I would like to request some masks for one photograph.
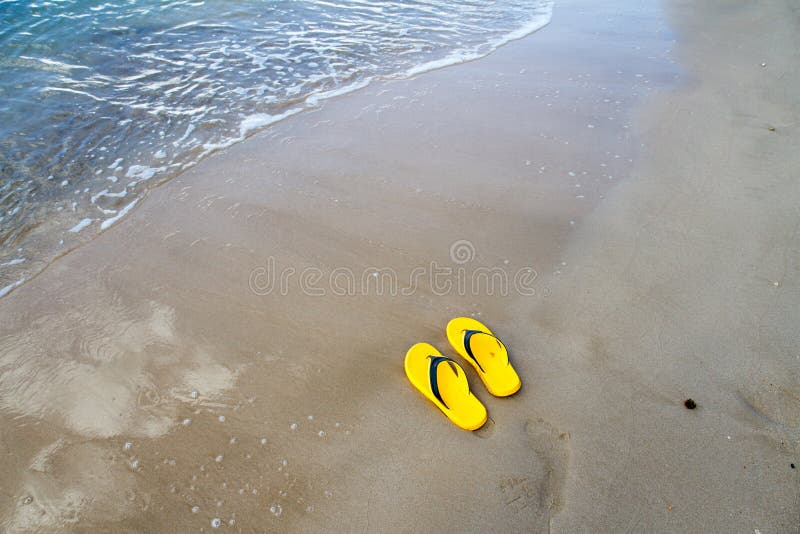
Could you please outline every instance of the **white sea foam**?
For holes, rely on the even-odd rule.
[[[125,216],[137,203],[139,199],[136,199],[119,211],[119,213],[115,216],[105,220],[101,224],[101,230],[105,230],[115,223],[121,218]]]
[[[350,93],[365,87],[369,85],[372,81],[372,78],[368,78],[337,89],[310,94],[306,101],[309,105],[316,106],[321,101]]]
[[[106,189],[105,189],[91,196],[91,203],[96,203],[98,199],[102,197],[119,198],[123,198],[128,195],[128,191],[126,190],[114,193],[110,192]]]
[[[126,172],[126,177],[130,178],[134,178],[138,181],[143,181],[148,180],[160,172],[164,172],[166,167],[151,167],[143,165],[131,165]]]
[[[26,259],[24,258],[16,258],[9,261],[2,263],[0,263],[0,267],[17,265],[22,263],[26,261]]]
[[[78,223],[68,231],[72,233],[77,233],[79,232],[94,222],[94,219],[90,218],[84,218]]]
[[[290,116],[298,113],[303,110],[301,108],[289,109],[283,113],[275,115],[265,114],[256,114],[246,117],[241,121],[239,130],[240,132],[240,137],[233,141],[236,142],[245,138],[247,134],[253,131],[267,126],[273,124]]]
[[[25,278],[18,279],[18,281],[8,285],[0,289],[0,298],[5,296],[17,287],[21,285],[25,282]]]
[[[525,25],[493,41],[487,45],[482,45],[466,50],[457,50],[445,57],[416,65],[397,75],[388,78],[411,78],[430,71],[482,58],[508,43],[525,37],[544,27],[550,22],[552,15],[553,1],[543,5],[535,16]]]

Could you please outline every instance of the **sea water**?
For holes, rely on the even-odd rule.
[[[241,140],[253,132],[332,97],[364,86],[377,78],[407,77],[485,55],[509,41],[526,35],[550,22],[552,0],[408,1],[370,0],[45,0],[0,0],[0,297],[9,293],[60,255],[115,223],[133,209],[144,190],[175,176],[209,154]]]

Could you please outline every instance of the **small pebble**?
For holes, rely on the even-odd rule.
[[[221,524],[221,520],[218,518],[214,518],[213,520],[212,518],[211,524],[212,528],[219,528]]]
[[[226,418],[224,415],[220,415],[218,418],[219,422],[225,422]]]
[[[187,426],[191,423],[191,419],[189,418],[185,418],[184,420],[183,418],[182,424],[183,426]]]
[[[132,443],[130,442],[126,442],[123,447],[124,450],[130,450],[132,447]]]
[[[197,399],[199,395],[198,391],[194,390],[190,392],[190,397],[194,399]]]
[[[684,402],[685,407],[690,410],[694,410],[697,406],[694,400],[690,398]]]
[[[260,443],[262,445],[266,445],[267,443],[267,438],[261,438]]]
[[[29,496],[28,496],[23,500],[23,504],[27,505],[32,503],[33,501],[33,497]],[[794,468],[794,464],[792,464],[792,468]]]

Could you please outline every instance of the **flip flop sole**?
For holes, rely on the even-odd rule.
[[[493,332],[485,325],[479,321],[466,317],[451,319],[446,328],[447,337],[454,350],[473,366],[489,392],[498,397],[511,396],[521,388],[521,380],[508,359],[508,355],[504,348],[505,359],[498,363],[492,363],[492,359],[482,354],[482,344],[477,342],[479,336],[473,336],[471,344],[474,357],[470,356],[464,344],[464,336],[466,331],[477,331],[494,336]]]
[[[471,392],[463,368],[455,362],[442,356],[436,348],[426,343],[418,343],[411,347],[406,355],[404,363],[405,372],[412,385],[443,412],[455,425],[465,430],[475,430],[483,426],[488,417],[485,407]],[[432,362],[435,366],[431,373]]]

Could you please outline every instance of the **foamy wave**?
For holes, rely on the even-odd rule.
[[[13,290],[21,285],[26,281],[24,277],[17,281],[6,286],[0,289],[0,298],[2,298]]]
[[[553,2],[548,2],[541,7],[530,21],[520,28],[508,33],[485,46],[479,46],[469,50],[462,50],[456,51],[443,58],[423,63],[410,68],[400,74],[392,77],[399,78],[411,78],[427,72],[475,60],[487,56],[504,45],[527,36],[546,26],[550,22],[552,15]]]
[[[138,203],[139,199],[136,199],[126,206],[115,216],[105,220],[101,224],[100,229],[105,230],[111,226],[124,216]]]
[[[368,78],[337,89],[315,93],[312,93],[305,101],[312,106],[318,105],[321,101],[351,93],[367,86],[372,82],[372,78]]]
[[[90,218],[83,219],[69,230],[69,232],[74,233],[78,233],[88,226],[94,222],[94,219]]]

